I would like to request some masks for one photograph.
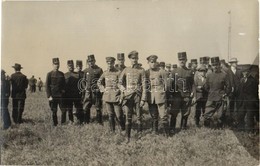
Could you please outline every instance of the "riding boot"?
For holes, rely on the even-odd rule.
[[[126,131],[126,133],[125,133],[129,143],[131,135],[131,130],[132,124],[127,124],[125,129]]]
[[[96,118],[98,123],[102,125],[103,124],[102,117],[102,111],[101,110],[97,110]]]

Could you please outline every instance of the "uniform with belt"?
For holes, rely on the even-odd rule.
[[[190,113],[190,107],[192,95],[192,86],[193,80],[191,70],[189,70],[185,65],[182,67],[178,67],[172,74],[172,80],[173,82],[171,86],[174,88],[174,92],[172,94],[173,98],[171,112],[170,111],[171,116],[170,121],[170,127],[174,132],[176,125],[176,119],[179,112],[180,110],[182,115],[181,120],[181,128],[185,129],[187,126],[188,117]],[[186,52],[180,52],[179,54],[178,52],[178,57],[179,61],[186,61],[187,57]]]
[[[20,64],[16,64],[12,67],[15,69],[15,73],[11,75],[11,80],[10,78],[12,90],[11,95],[13,104],[13,108],[12,117],[14,122],[17,123],[22,123],[22,115],[24,111],[25,102],[26,96],[26,90],[28,86],[28,80],[26,76],[19,71],[22,69],[22,68]]]
[[[149,108],[149,111],[153,120],[152,127],[153,130],[157,135],[158,131],[159,118],[161,118],[161,121],[163,126],[164,132],[167,137],[168,133],[168,116],[166,106],[167,106],[166,101],[167,78],[167,74],[161,69],[157,67],[153,66],[152,67],[150,66],[150,69],[146,70],[146,76],[147,86],[146,90],[147,94],[147,100]],[[152,66],[153,65],[154,65],[158,57],[156,55],[152,55],[147,58],[149,64],[150,62]]]
[[[126,136],[130,139],[132,124],[132,119],[133,111],[135,111],[137,116],[138,130],[139,131],[143,130],[142,129],[142,109],[140,106],[141,100],[143,104],[146,100],[146,95],[145,91],[146,86],[145,77],[145,71],[137,62],[136,64],[132,64],[132,66],[130,67],[126,67],[122,72],[120,76],[119,84],[120,84],[123,97],[122,104],[124,112],[125,110],[126,118]],[[138,59],[138,52],[134,51],[133,51],[129,53],[128,57],[130,58],[134,58]]]
[[[64,104],[63,99],[65,92],[65,80],[64,73],[58,70],[58,67],[56,68],[48,73],[47,72],[46,83],[46,88],[47,98],[49,98],[49,103],[52,113],[53,124],[55,127],[58,123],[57,113],[58,107],[58,105],[62,113],[61,114],[61,123],[65,123],[66,121],[66,109],[64,108]],[[57,58],[53,58],[53,65],[58,66],[59,66],[59,59]]]
[[[83,78],[85,81],[85,89],[82,95],[83,95],[83,101],[84,119],[85,123],[89,123],[90,121],[90,108],[93,106],[91,105],[95,105],[96,111],[96,118],[98,123],[102,124],[102,110],[101,112],[102,106],[102,95],[97,85],[97,82],[100,77],[103,73],[103,70],[95,64],[92,66],[90,66],[84,70],[84,74]],[[87,61],[95,61],[95,59],[94,55],[89,55]]]
[[[212,57],[211,60],[212,65],[217,69],[207,76],[206,81],[205,88],[208,92],[208,100],[207,100],[205,112],[204,117],[205,118],[204,125],[206,126],[210,126],[211,122],[217,123],[217,126],[220,127],[222,126],[225,120],[225,113],[226,111],[224,97],[229,94],[230,90],[230,86],[228,78],[226,73],[223,73],[220,68],[220,64],[219,57]]]
[[[98,81],[98,85],[101,92],[103,92],[103,96],[102,98],[105,103],[105,106],[108,112],[109,116],[109,118],[110,130],[114,132],[115,130],[115,123],[117,123],[120,127],[121,125],[121,129],[124,128],[123,121],[123,117],[121,109],[121,106],[119,105],[120,97],[120,90],[118,84],[119,77],[121,72],[114,67],[114,66],[115,58],[111,57],[106,57],[106,62],[110,64],[112,66],[102,74]]]

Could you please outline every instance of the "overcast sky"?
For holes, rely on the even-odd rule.
[[[159,60],[168,63],[177,63],[177,52],[186,51],[189,59],[204,56],[218,56],[227,60],[228,52],[228,36],[229,16],[228,11],[231,11],[232,24],[231,43],[231,56],[239,59],[240,63],[247,64],[253,62],[258,53],[258,0],[166,0],[135,1],[92,1],[70,2],[3,2],[2,19],[2,68],[6,70],[8,75],[14,72],[11,66],[15,63],[19,63],[25,68],[21,71],[29,77],[34,74],[37,77],[41,77],[45,80],[46,75],[52,68],[52,57],[59,57],[61,64],[61,71],[67,72],[66,65],[66,61],[70,59],[77,60],[83,60],[85,68],[87,54],[95,54],[98,65],[105,69],[105,56],[116,56],[117,53],[122,52],[126,54],[133,50],[138,50],[140,57],[140,62],[143,63],[145,68],[147,67],[146,57],[152,54],[159,55]],[[126,59],[126,64],[129,64],[128,59]]]

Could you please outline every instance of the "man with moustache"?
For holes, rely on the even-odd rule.
[[[56,126],[58,125],[57,110],[59,105],[59,107],[61,111],[61,124],[64,124],[66,121],[66,110],[64,107],[64,103],[63,99],[65,92],[65,80],[64,73],[60,71],[59,70],[60,65],[59,58],[53,58],[52,60],[53,66],[53,70],[48,73],[46,79],[46,88],[47,98],[49,99],[49,103],[52,113],[52,114],[53,125]]]
[[[190,113],[190,110],[191,100],[193,96],[192,87],[193,80],[191,70],[189,70],[186,66],[187,61],[187,57],[186,52],[180,52],[178,53],[179,67],[172,73],[172,77],[171,79],[172,81],[171,88],[174,88],[174,91],[172,93],[173,98],[171,106],[172,106],[170,114],[171,115],[170,120],[170,126],[171,132],[175,133],[176,123],[176,119],[179,112],[180,110],[181,112],[181,129],[186,129],[187,127],[188,117]]]
[[[103,94],[102,98],[105,103],[105,108],[107,109],[109,116],[109,122],[110,130],[115,133],[115,124],[119,124],[120,128],[124,130],[123,119],[123,117],[121,107],[119,104],[120,96],[120,90],[118,84],[118,82],[121,71],[115,68],[114,66],[115,62],[115,58],[113,57],[106,57],[106,62],[108,66],[107,70],[102,74],[97,83],[100,90]]]
[[[97,82],[100,77],[103,73],[103,70],[98,66],[96,64],[95,56],[93,55],[89,55],[87,58],[87,62],[88,66],[89,67],[84,70],[84,76],[83,78],[85,82],[85,89],[82,94],[83,96],[83,103],[84,117],[84,121],[85,123],[89,123],[90,121],[90,110],[93,104],[94,106],[95,104],[96,112],[96,119],[99,124],[103,125],[102,114],[102,99],[101,101],[102,95],[97,85]]]
[[[123,93],[123,96],[122,105],[126,115],[126,136],[129,142],[131,136],[132,120],[133,111],[135,111],[137,116],[138,132],[142,132],[142,108],[144,105],[146,100],[146,92],[145,71],[138,63],[138,59],[139,59],[137,51],[133,51],[128,54],[128,58],[130,59],[131,63],[131,67],[126,67],[122,72],[120,76],[120,80],[119,81],[121,93]]]

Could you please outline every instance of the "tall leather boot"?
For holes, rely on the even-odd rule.
[[[172,115],[170,118],[170,121],[169,132],[173,134],[175,133],[176,125],[176,117],[175,119]]]
[[[64,124],[66,121],[66,111],[62,111],[61,116],[61,124]]]
[[[102,125],[103,125],[102,115],[102,111],[100,110],[95,110],[97,111],[96,118],[98,123]]]
[[[73,113],[71,109],[69,109],[68,112],[69,119],[71,122],[75,122],[74,121]]]
[[[109,122],[110,130],[111,132],[115,132],[115,120],[113,116],[109,115]]]
[[[181,129],[187,129],[187,125],[188,117],[182,117],[181,120]]]
[[[164,127],[163,131],[164,129],[164,135],[165,137],[169,137],[169,127],[168,123],[163,123],[163,129]]]
[[[138,125],[137,132],[140,133],[142,132],[142,124],[140,122]]]
[[[132,124],[127,124],[125,129],[126,131],[125,135],[126,134],[125,136],[127,137],[127,142],[130,142],[131,134],[131,130]]]
[[[153,126],[154,134],[158,135],[158,124],[159,126],[158,120],[154,120],[153,122]]]
[[[57,126],[58,122],[57,113],[53,113],[52,115],[53,123],[54,126]]]
[[[83,122],[89,124],[90,120],[90,109],[88,109],[84,111],[83,116]]]
[[[126,130],[125,129],[125,121],[123,116],[121,116],[119,120],[119,123],[122,131]]]

